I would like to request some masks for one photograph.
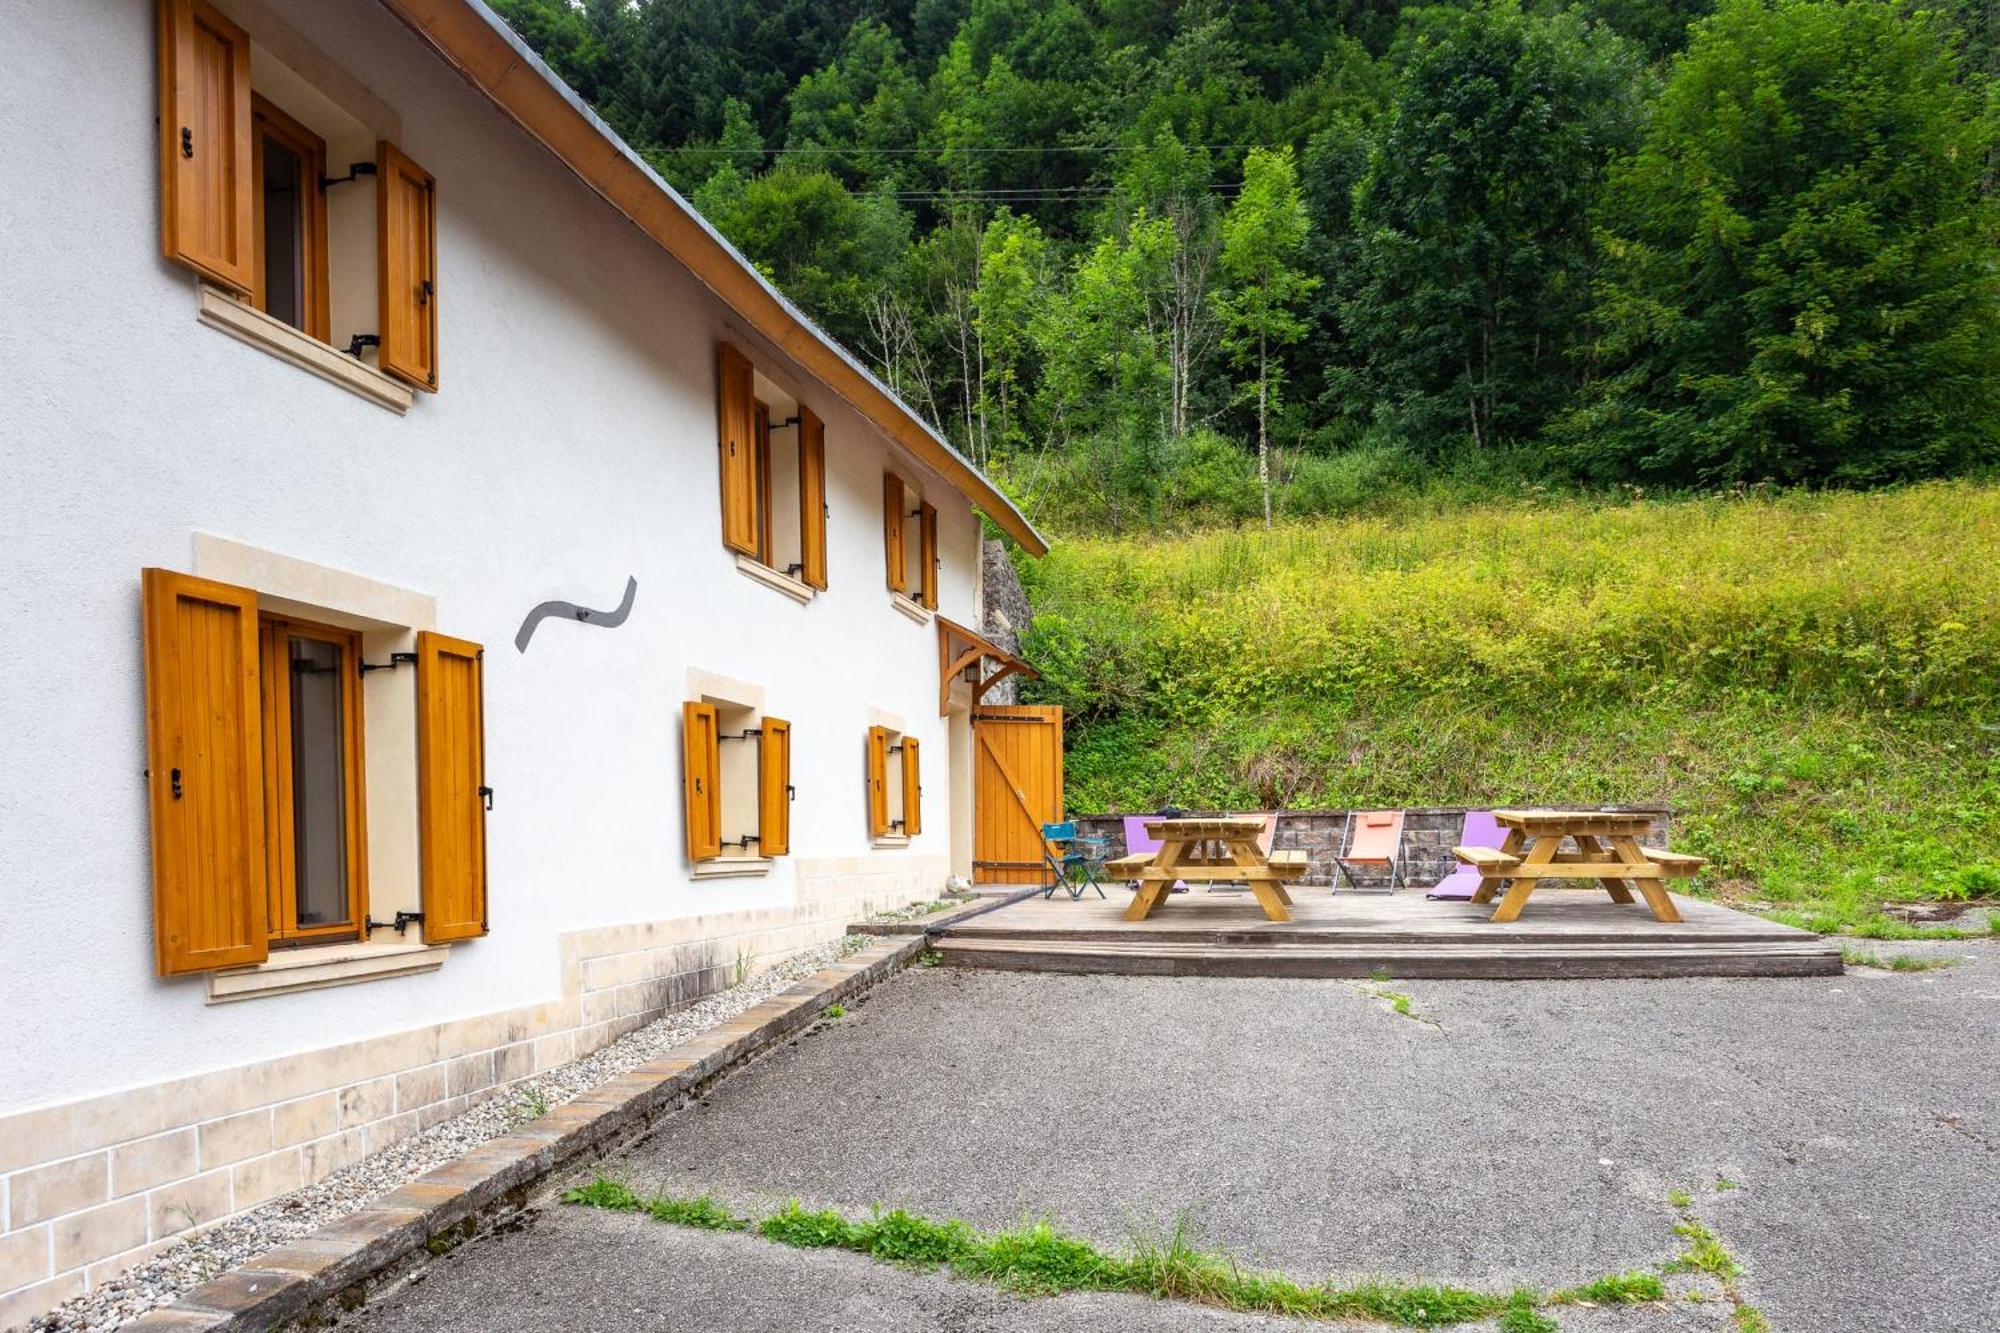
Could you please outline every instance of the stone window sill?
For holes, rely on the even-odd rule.
[[[902,593],[891,591],[890,596],[891,605],[899,612],[919,624],[930,624],[932,619],[932,613],[919,602]]]
[[[443,965],[450,946],[400,942],[393,944],[352,944],[304,947],[277,951],[263,964],[208,973],[208,1004],[218,1004],[266,996],[332,987],[383,978],[433,972]]]
[[[414,401],[414,390],[391,376],[312,337],[234,297],[204,284],[200,291],[199,322],[257,348],[400,415],[408,411]]]
[[[907,848],[910,844],[910,838],[906,835],[897,834],[878,837],[873,840],[872,846],[877,849],[900,849]]]
[[[691,876],[696,880],[739,877],[760,877],[768,874],[773,864],[773,858],[751,857],[724,857],[695,863]]]
[[[810,603],[816,594],[816,590],[801,580],[781,571],[773,569],[748,556],[738,553],[736,557],[736,564],[739,571],[753,580],[776,590],[802,604]]]

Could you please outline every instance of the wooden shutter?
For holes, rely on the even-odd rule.
[[[800,405],[799,412],[801,578],[810,586],[824,590],[827,586],[824,424],[810,409]]]
[[[789,854],[790,777],[791,755],[790,722],[766,716],[760,723],[760,765],[759,851],[762,856],[780,856]]]
[[[890,832],[886,784],[888,732],[884,727],[869,727],[867,738],[867,789],[869,830],[871,837],[882,837]]]
[[[933,505],[923,501],[920,505],[920,599],[923,606],[934,610],[938,604],[937,510]]]
[[[751,363],[729,343],[718,343],[718,390],[723,536],[725,547],[753,557],[758,551],[755,460],[754,375]]]
[[[686,702],[683,707],[684,800],[687,856],[695,863],[721,856],[718,715],[715,706],[699,702]]]
[[[483,746],[483,650],[480,645],[429,631],[417,634],[417,744],[422,911],[425,943],[435,944],[478,937],[487,933],[486,786]]]
[[[145,569],[143,579],[149,787],[157,969],[164,975],[263,962],[268,948],[257,606],[251,591],[160,569]]]
[[[768,567],[773,564],[772,489],[770,418],[768,406],[760,400],[754,402],[755,434],[756,444],[753,459],[756,487],[755,515],[757,534],[757,559]]]
[[[905,592],[907,587],[905,564],[904,486],[900,477],[892,473],[884,476],[884,513],[885,553],[888,586],[892,591]]]
[[[902,739],[903,831],[906,835],[914,836],[921,832],[921,797],[919,743],[916,739],[906,736]]]
[[[377,216],[380,369],[422,389],[438,389],[438,286],[434,179],[390,142],[378,142]]]
[[[249,35],[202,0],[159,0],[159,125],[162,185],[162,253],[239,295],[249,295],[255,284],[252,103]]]

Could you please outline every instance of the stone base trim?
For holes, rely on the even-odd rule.
[[[882,941],[809,977],[715,1029],[384,1196],[358,1213],[227,1273],[127,1326],[135,1330],[222,1333],[260,1333],[307,1317],[324,1305],[351,1311],[410,1265],[446,1251],[524,1205],[532,1185],[574,1161],[608,1154],[734,1067],[813,1022],[828,1006],[870,987],[905,967],[923,949],[922,937]]]
[[[946,856],[873,854],[839,858],[799,858],[797,899],[790,904],[588,928],[556,935],[560,994],[506,1009],[0,1116],[0,1329],[11,1328],[154,1256],[185,1236],[308,1185],[532,1077],[590,1053],[640,1026],[762,972],[775,962],[839,938],[852,918],[937,897],[949,870]]]

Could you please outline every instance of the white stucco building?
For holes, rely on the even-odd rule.
[[[1001,495],[715,236],[475,0],[71,0],[13,6],[0,57],[0,228],[8,389],[0,413],[0,542],[10,574],[0,644],[0,1052],[0,1328],[14,1325],[201,1225],[299,1186],[784,954],[835,937],[858,913],[933,897],[972,860],[966,636],[941,642],[946,622],[979,625],[980,508],[1031,552],[1043,543]]]

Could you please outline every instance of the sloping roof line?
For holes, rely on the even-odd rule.
[[[999,489],[845,349],[788,300],[571,90],[501,19],[478,0],[380,0],[531,137],[549,149],[595,191],[688,268],[740,317],[968,498],[1032,555],[1045,554],[1049,544]]]

